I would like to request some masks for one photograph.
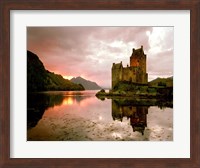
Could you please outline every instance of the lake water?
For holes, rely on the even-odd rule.
[[[94,94],[98,91],[53,91],[49,92],[45,92],[30,94],[28,96],[28,100],[27,104],[28,108],[27,113],[27,140],[30,141],[173,141],[173,108],[165,107],[160,108],[156,106],[137,106],[127,102],[126,100],[116,99],[109,99],[101,100],[96,98]]]

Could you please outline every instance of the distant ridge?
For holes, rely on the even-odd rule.
[[[165,78],[161,78],[159,77],[149,82],[148,83],[149,86],[157,87],[158,86],[162,86],[173,87],[173,76],[171,77]]]
[[[87,90],[98,90],[102,88],[98,85],[96,84],[98,83],[88,80],[87,80],[79,76],[80,77],[75,77],[70,80],[70,81],[74,83],[83,85],[83,87]]]
[[[45,69],[44,65],[43,64],[37,55],[29,51],[27,51],[27,90],[28,92],[47,91],[51,91],[56,90],[54,91],[63,90],[63,91],[70,90],[84,90],[84,87],[80,84],[76,84],[72,82],[69,80],[63,78],[60,74],[56,74]]]

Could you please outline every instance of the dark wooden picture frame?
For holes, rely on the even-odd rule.
[[[4,168],[11,167],[21,167],[19,168],[27,167],[71,167],[75,168],[84,167],[110,167],[114,168],[121,167],[155,167],[166,167],[173,168],[178,167],[189,168],[187,167],[195,168],[200,167],[200,99],[200,33],[200,0],[126,0],[128,1],[120,0],[111,1],[109,0],[63,0],[26,0],[28,1],[20,0],[1,0],[0,5],[0,23],[1,27],[0,38],[0,94],[1,92],[0,101],[0,141],[1,139],[0,148],[0,167]],[[44,159],[40,158],[36,159],[27,159],[23,158],[19,159],[10,158],[10,79],[10,10],[190,10],[190,89],[190,158],[166,158],[161,159],[157,158],[150,158],[146,159],[142,158],[137,159],[123,158],[117,158],[113,159],[109,158],[81,159],[76,158],[72,159]]]

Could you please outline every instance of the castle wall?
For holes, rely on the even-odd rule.
[[[123,81],[137,82],[136,81],[136,73],[134,69],[130,67],[126,67],[128,68],[123,68]]]
[[[138,62],[140,62],[139,58],[134,58],[132,55],[130,58],[130,66],[133,67],[137,67],[141,64]],[[135,55],[135,57],[136,57],[136,56]]]
[[[144,73],[140,71],[140,72],[137,73],[136,78],[136,83],[146,84],[148,82],[147,78],[148,80],[147,76],[148,78],[147,73]]]
[[[142,70],[145,74],[146,72],[146,55],[144,55],[144,58],[142,62]]]
[[[136,56],[134,55],[130,57],[130,66],[133,67],[140,67],[143,72],[146,72],[146,55],[137,56],[136,54]]]
[[[123,80],[123,67],[118,68],[114,68],[113,66],[112,71],[112,89],[118,82]]]

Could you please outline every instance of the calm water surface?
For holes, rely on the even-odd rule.
[[[136,106],[126,102],[126,100],[121,101],[120,99],[110,99],[100,100],[95,97],[96,91],[53,91],[49,92],[45,92],[32,94],[28,95],[27,125],[27,140],[32,141],[97,141],[101,140],[106,141],[173,141],[173,109],[166,107],[161,109],[156,106]]]

